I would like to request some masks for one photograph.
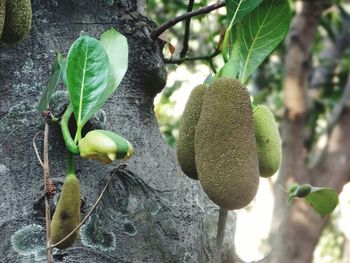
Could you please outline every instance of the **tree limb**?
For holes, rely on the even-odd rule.
[[[220,51],[216,49],[214,52],[208,55],[203,56],[191,57],[186,57],[178,59],[173,59],[169,60],[165,59],[164,62],[167,64],[177,64],[179,65],[183,63],[184,62],[188,61],[203,60],[210,60],[212,59],[221,53]]]
[[[183,14],[172,19],[163,24],[158,27],[151,33],[151,37],[154,39],[158,38],[162,33],[179,22],[191,17],[197,16],[198,15],[210,13],[212,11],[222,7],[225,6],[225,1],[218,1],[218,2],[212,5],[207,6],[194,11]]]

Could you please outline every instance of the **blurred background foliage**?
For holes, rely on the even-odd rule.
[[[308,105],[309,111],[305,125],[305,147],[309,152],[309,165],[311,166],[317,161],[320,154],[319,148],[324,141],[322,137],[326,135],[328,119],[341,97],[349,77],[350,53],[350,6],[349,1],[342,0],[334,1],[324,14],[314,42],[310,64],[306,66],[311,68],[308,93],[309,97]],[[178,134],[179,120],[190,92],[197,85],[203,83],[205,79],[223,66],[224,62],[220,54],[212,59],[206,60],[187,61],[180,64],[167,64],[168,76],[167,86],[155,101],[155,109],[161,131],[166,140],[172,147],[176,147],[176,141]],[[264,62],[255,73],[248,85],[254,104],[265,104],[269,106],[275,115],[277,122],[282,119],[284,111],[283,106],[283,96],[284,60],[286,53],[286,39]],[[186,57],[206,56],[214,52],[220,39],[220,34],[227,25],[225,7],[208,14],[192,18],[189,42],[189,49]],[[321,237],[315,253],[319,256],[316,262],[342,262],[344,244],[348,242],[342,230],[337,226],[337,213],[333,213],[333,218]],[[184,0],[167,1],[163,0],[148,0],[148,14],[157,24],[161,24],[176,16],[186,12],[188,1]],[[177,49],[172,55],[166,47],[164,50],[164,57],[169,60],[178,58],[182,48],[186,22],[182,22],[166,31],[166,38]],[[215,3],[207,0],[196,0],[194,5],[195,9]],[[294,9],[296,1],[290,1]]]

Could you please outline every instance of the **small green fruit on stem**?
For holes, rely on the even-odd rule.
[[[63,239],[69,234],[79,225],[80,221],[80,184],[78,179],[73,172],[72,174],[68,174],[64,182],[60,198],[57,204],[55,212],[52,219],[51,226],[52,244],[56,244]],[[60,249],[64,249],[72,246],[78,237],[79,232],[78,230],[63,242],[55,247]]]
[[[130,142],[121,136],[115,133],[110,131],[100,130],[93,130],[86,134],[86,136],[80,140],[79,145],[80,156],[84,158],[97,160],[103,163],[108,164],[112,162],[117,159],[129,159],[133,153],[133,148]]]
[[[281,141],[277,125],[274,117],[272,113],[268,107],[264,105],[259,105],[254,109],[253,116],[254,126],[256,143],[257,151],[259,162],[259,171],[261,177],[269,177],[275,174],[279,168],[281,161],[282,157],[281,146]]]

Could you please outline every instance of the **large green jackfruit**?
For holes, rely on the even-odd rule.
[[[183,172],[189,177],[193,179],[198,179],[198,177],[195,162],[195,151],[194,147],[195,133],[197,124],[200,114],[204,95],[207,89],[207,84],[203,84],[198,86],[193,89],[188,100],[183,114],[181,119],[180,126],[179,136],[176,147],[178,161]]]
[[[258,105],[254,110],[253,116],[256,140],[257,151],[258,155],[260,176],[263,177],[269,177],[275,174],[279,168],[281,161],[282,156],[281,149],[281,141],[277,125],[274,117],[272,113],[268,107],[264,105]]]
[[[252,112],[250,97],[248,91],[238,80],[226,78],[219,78],[212,83],[206,92],[203,102],[202,108],[195,135],[195,157],[198,176],[204,190],[210,199],[218,205],[226,209],[239,209],[244,207],[252,201],[257,192],[259,181],[258,159],[257,155]]]
[[[51,226],[52,244],[56,244],[68,235],[75,228],[79,225],[80,221],[80,184],[78,178],[73,174],[69,174],[66,178],[64,182],[62,190],[61,195],[57,204],[55,212],[52,219]],[[60,249],[64,249],[70,247],[75,242],[79,235],[79,229],[75,233],[66,240],[60,244],[55,247]]]
[[[32,17],[31,0],[6,0],[5,20],[3,30],[1,36],[1,41],[7,44],[12,45],[17,43],[25,39],[28,35],[31,27]]]
[[[3,30],[3,27],[5,19],[5,8],[6,0],[0,0],[0,38]]]

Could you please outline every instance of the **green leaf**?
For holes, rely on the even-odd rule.
[[[305,199],[315,210],[318,214],[323,217],[333,212],[338,203],[338,196],[337,194],[333,189],[329,188],[316,187],[312,187],[312,189],[310,193],[305,197]]]
[[[53,94],[56,89],[58,82],[59,82],[62,71],[62,65],[61,67],[62,59],[62,55],[58,52],[56,56],[54,64],[52,70],[51,76],[49,80],[48,84],[45,90],[37,107],[39,111],[43,111],[48,109],[49,107],[50,100]]]
[[[291,18],[291,12],[289,4],[287,0],[264,0],[257,8],[250,13],[239,23],[233,28],[233,35],[235,35],[233,46],[234,46],[232,55],[240,57],[239,62],[239,78],[244,84],[249,77],[265,59],[277,46],[284,38],[289,29]]]
[[[227,16],[228,26],[224,39],[223,44],[223,48],[222,53],[224,57],[225,61],[227,61],[227,51],[228,53],[230,48],[229,45],[229,39],[232,40],[232,29],[234,24],[238,22],[244,17],[247,15],[254,9],[263,1],[261,0],[226,0]]]
[[[87,36],[81,36],[74,42],[69,51],[67,58],[67,67],[66,71],[67,81],[67,86],[71,102],[73,106],[73,110],[77,124],[77,134],[76,139],[80,141],[81,133],[81,129],[88,120],[100,107],[100,100],[104,97],[104,92],[108,89],[109,69],[109,61],[107,53],[105,49],[97,39]]]
[[[263,0],[226,0],[227,16],[227,20],[230,25],[232,20],[234,20],[234,24],[235,23],[239,21],[245,16],[248,14],[259,5],[262,1]]]
[[[103,93],[99,100],[98,105],[102,106],[105,102],[112,94],[118,87],[124,76],[127,70],[128,66],[128,45],[126,37],[121,34],[114,29],[110,29],[102,34],[100,41],[102,45],[105,49],[107,53],[109,58],[110,72],[108,82],[108,87]]]

